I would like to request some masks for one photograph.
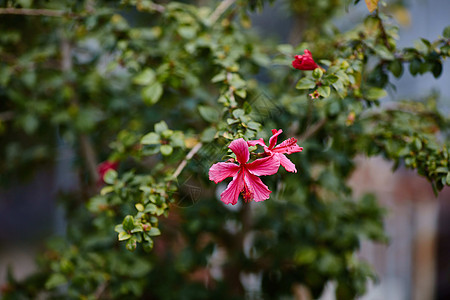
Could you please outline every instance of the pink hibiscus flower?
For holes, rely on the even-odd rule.
[[[280,144],[276,146],[277,141],[277,137],[284,131],[280,130],[272,129],[272,136],[269,140],[269,146],[267,147],[263,139],[248,141],[248,146],[254,146],[258,144],[264,147],[265,153],[279,162],[288,172],[292,172],[296,173],[297,171],[295,165],[283,154],[289,154],[303,151],[303,147],[299,147],[297,144],[297,139],[293,138],[290,138],[284,141]]]
[[[309,50],[305,49],[304,51],[304,55],[295,55],[295,59],[292,62],[292,66],[297,69],[302,70],[313,70],[317,68],[320,68],[313,59],[311,52]]]
[[[239,195],[242,192],[243,197],[246,202],[253,200],[258,202],[268,199],[271,192],[258,176],[269,175],[275,174],[278,170],[280,162],[269,157],[258,159],[248,164],[250,156],[247,143],[241,137],[230,143],[229,148],[235,153],[238,164],[225,162],[216,163],[209,169],[209,179],[216,183],[220,182],[229,177],[233,177],[233,179],[228,185],[225,191],[221,192],[221,201],[227,204],[235,205],[238,201]]]

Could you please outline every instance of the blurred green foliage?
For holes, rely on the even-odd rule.
[[[243,299],[249,295],[240,279],[243,274],[262,274],[261,297],[273,300],[291,296],[296,286],[303,285],[317,298],[328,281],[337,282],[337,299],[352,299],[365,293],[367,281],[377,279],[370,267],[355,256],[362,239],[386,243],[383,227],[384,211],[370,195],[354,200],[347,182],[355,166],[354,159],[357,155],[381,155],[401,166],[414,169],[429,180],[437,192],[450,183],[448,139],[449,120],[437,108],[435,97],[413,101],[396,101],[388,108],[380,104],[392,76],[401,77],[407,68],[413,76],[429,72],[438,78],[442,72],[442,60],[449,56],[449,27],[434,42],[423,39],[413,47],[400,49],[396,46],[397,29],[382,9],[377,10],[348,32],[339,32],[331,23],[332,17],[344,10],[345,1],[283,1],[300,23],[301,43],[275,45],[252,32],[249,14],[274,1],[202,1],[203,6],[174,1],[69,1],[0,1],[0,153],[1,183],[23,177],[40,166],[54,163],[58,144],[64,143],[76,150],[75,169],[81,179],[78,192],[61,197],[68,223],[66,235],[51,240],[39,259],[39,271],[20,282],[11,275],[7,285],[2,288],[4,299],[35,299],[42,296],[51,299]],[[208,170],[212,164],[230,157],[226,147],[235,138],[268,138],[272,128],[282,128],[288,137],[296,136],[305,151],[290,156],[300,172],[288,175],[284,170],[263,180],[273,192],[270,199],[257,205],[241,204],[234,208],[224,207],[217,198],[217,186],[208,180]],[[307,47],[324,70],[308,72],[291,69],[290,61]],[[119,170],[108,170],[100,187],[96,170],[97,162],[106,160],[121,161]],[[309,94],[320,96],[313,100]]]

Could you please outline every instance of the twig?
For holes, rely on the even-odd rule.
[[[89,172],[93,182],[97,182],[99,178],[97,170],[97,161],[95,151],[93,146],[88,136],[84,133],[80,133],[78,138],[80,142],[81,153],[84,159]],[[63,73],[67,73],[71,71],[73,67],[71,53],[71,46],[69,40],[63,37],[61,43],[61,52],[62,54],[61,69]],[[74,106],[79,107],[78,99],[74,96],[70,101]]]
[[[387,34],[383,24],[383,22],[380,16],[379,15],[379,11],[377,7],[376,14],[376,18],[378,19],[379,23],[381,38],[382,38],[384,43],[388,50],[392,50],[391,46],[389,43]]]
[[[151,11],[152,10],[157,11],[157,12],[162,13],[165,11],[165,7],[162,5],[152,2],[150,2],[150,4],[146,4],[145,6],[142,6],[141,1],[138,1],[136,5],[136,7],[138,11],[149,11],[149,7]],[[147,5],[148,5],[150,6],[148,7]]]
[[[100,299],[101,295],[103,294],[107,286],[107,281],[105,281],[101,283],[97,288],[95,292],[95,299]]]
[[[297,141],[301,142],[307,139],[313,135],[322,128],[325,124],[327,120],[328,119],[324,118],[313,125],[307,128],[307,129],[304,134],[299,137]]]
[[[194,146],[186,156],[184,160],[180,163],[176,170],[173,174],[171,179],[173,180],[177,178],[180,174],[186,165],[188,160],[192,159],[192,158],[201,148],[202,147],[202,143],[200,142]]]
[[[86,164],[93,182],[97,182],[99,180],[99,176],[97,170],[97,162],[95,152],[91,142],[86,134],[80,134],[79,137],[81,149],[81,151],[86,161]]]
[[[165,11],[165,7],[159,4],[153,3],[152,3],[151,7],[152,9],[161,13],[163,13]]]
[[[231,102],[233,107],[233,103],[237,103],[236,102],[234,94],[234,90],[232,86],[231,85],[232,76],[233,76],[231,72],[227,72],[226,79],[227,79],[227,83],[230,84],[229,87],[229,89],[230,96]]]
[[[26,9],[20,8],[22,9],[12,8],[0,8],[0,14],[19,15],[40,16],[58,17],[67,16],[75,16],[75,14],[64,11],[57,10],[41,9]]]
[[[214,24],[220,17],[232,4],[236,2],[236,0],[223,0],[218,6],[210,16],[209,20],[211,24]]]

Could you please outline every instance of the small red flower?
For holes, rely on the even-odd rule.
[[[304,51],[304,55],[296,55],[294,60],[292,62],[292,66],[297,69],[302,70],[313,70],[317,68],[321,68],[314,62],[311,52],[309,50],[305,49]]]
[[[316,89],[314,92],[309,94],[309,96],[313,99],[318,99],[320,95]]]
[[[99,181],[103,183],[104,183],[104,177],[106,173],[110,170],[117,170],[119,162],[117,161],[104,161],[97,166],[97,172],[99,176]]]
[[[347,117],[346,124],[348,126],[352,125],[354,123],[356,115],[355,116],[355,112],[350,112]]]

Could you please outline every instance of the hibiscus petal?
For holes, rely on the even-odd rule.
[[[250,190],[251,190],[253,197],[253,198],[256,202],[263,201],[269,198],[271,192],[266,185],[262,182],[260,178],[248,172],[245,172],[244,179],[245,183]]]
[[[293,153],[300,152],[304,149],[296,144],[297,143],[297,139],[293,138],[291,138],[284,141],[280,144],[276,146],[276,147],[272,149],[273,152],[290,154]]]
[[[243,140],[245,139],[240,138],[235,140],[230,143],[229,148],[235,153],[237,160],[240,164],[245,164],[249,159],[250,153],[249,155],[248,145],[246,141]]]
[[[308,57],[312,58],[312,53],[307,49],[305,49],[304,52],[304,57]]]
[[[267,148],[272,149],[273,149],[277,142],[277,138],[279,134],[280,135],[283,131],[281,129],[279,130],[273,129],[272,132],[273,135],[272,136],[269,140],[269,147]]]
[[[228,185],[226,189],[221,193],[221,201],[225,203],[226,204],[230,204],[234,205],[237,203],[239,196],[240,192],[244,189],[244,178],[243,171],[239,172]]]
[[[270,175],[274,174],[278,171],[280,163],[274,156],[271,156],[259,159],[258,159],[254,161],[251,163],[245,165],[245,167],[250,173],[255,175],[257,176]]]
[[[262,145],[260,146],[266,147],[266,146],[264,142],[263,138],[258,139],[260,140],[251,140],[247,142],[249,146]]]
[[[215,182],[216,183],[223,181],[225,178],[232,177],[236,176],[240,168],[237,164],[231,163],[220,162],[215,164],[210,168],[209,173],[209,178],[210,180]]]
[[[297,171],[294,163],[291,162],[285,155],[281,154],[274,154],[277,155],[281,164],[286,170],[286,171],[290,172],[297,173]]]

